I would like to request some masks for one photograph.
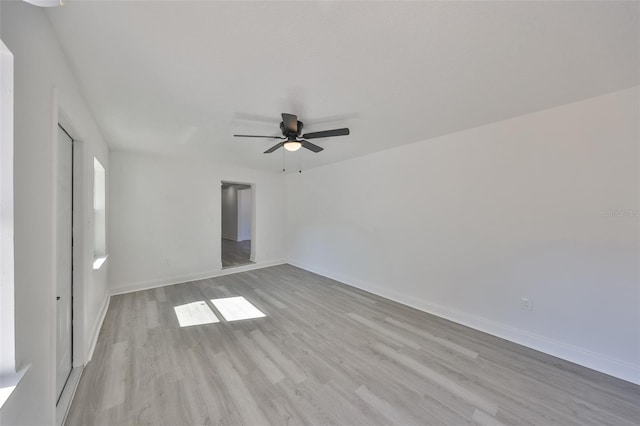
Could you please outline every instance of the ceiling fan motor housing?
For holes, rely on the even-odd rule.
[[[350,135],[350,132],[348,128],[335,129],[303,134],[303,123],[297,119],[297,115],[286,113],[281,114],[283,120],[280,124],[280,129],[283,136],[247,135],[235,134],[234,137],[262,138],[271,139],[279,139],[279,142],[264,152],[266,154],[272,153],[278,149],[283,147],[287,150],[291,151],[295,151],[302,147],[315,153],[323,152],[323,148],[305,139],[311,139]],[[297,139],[300,137],[304,139]]]
[[[292,136],[296,137],[301,135],[302,133],[303,126],[303,122],[299,121],[297,121],[297,132],[290,131],[290,130],[285,128],[285,126],[284,122],[280,122],[280,128],[282,132],[283,136],[287,137],[288,138]]]

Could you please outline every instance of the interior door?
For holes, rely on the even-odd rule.
[[[56,403],[59,399],[72,369],[72,219],[73,141],[65,131],[59,125],[57,141],[57,211],[57,270],[56,319],[57,338],[56,355],[57,364],[56,385],[57,396]]]

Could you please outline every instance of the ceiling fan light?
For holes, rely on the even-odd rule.
[[[289,151],[294,152],[292,151],[296,151],[301,148],[302,144],[300,141],[288,141],[284,143],[284,148]]]

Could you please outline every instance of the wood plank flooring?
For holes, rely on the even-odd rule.
[[[288,265],[284,265],[113,297],[92,360],[85,368],[66,425],[325,425],[457,425],[470,424],[493,425],[640,425],[640,387],[392,302]],[[227,322],[208,300],[241,295],[267,315],[263,318]],[[180,328],[173,307],[205,300],[221,322]]]
[[[254,263],[250,260],[251,248],[251,240],[237,241],[228,240],[223,238],[221,241],[221,262],[223,268],[244,265]]]

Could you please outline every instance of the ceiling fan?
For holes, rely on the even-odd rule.
[[[343,128],[302,134],[303,122],[299,121],[296,115],[285,113],[281,113],[282,121],[279,126],[283,136],[238,135],[237,133],[234,137],[266,138],[275,139],[279,139],[283,141],[275,145],[264,152],[266,154],[271,153],[282,147],[289,151],[296,151],[302,147],[317,153],[323,150],[323,148],[308,141],[305,139],[313,139],[349,135],[350,133],[349,128]]]

